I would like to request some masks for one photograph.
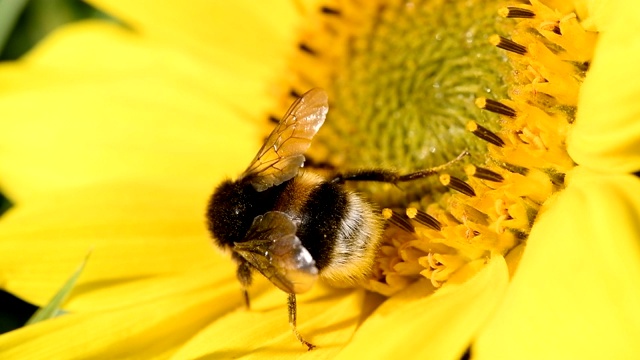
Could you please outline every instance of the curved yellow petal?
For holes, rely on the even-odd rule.
[[[45,303],[62,286],[90,249],[92,254],[77,285],[87,291],[99,290],[99,284],[107,287],[130,281],[157,276],[165,276],[200,269],[206,269],[223,260],[232,270],[233,266],[214,246],[206,229],[204,214],[208,193],[199,191],[160,185],[131,183],[107,183],[71,191],[53,192],[23,206],[19,204],[3,216],[0,232],[0,281],[3,288],[37,304]]]
[[[295,2],[284,0],[271,1],[267,4],[258,4],[251,0],[227,1],[194,0],[183,4],[167,3],[145,0],[126,1],[100,0],[91,0],[93,4],[110,14],[120,19],[147,38],[158,41],[173,47],[180,48],[207,59],[213,65],[227,69],[238,75],[244,75],[277,81],[288,65],[288,58],[294,50],[294,45],[297,37],[296,28],[300,19]]]
[[[186,187],[210,188],[223,176],[236,176],[254,155],[262,135],[258,124],[267,124],[262,119],[268,101],[262,94],[264,85],[252,79],[233,76],[177,51],[152,45],[117,27],[100,23],[85,23],[66,28],[43,44],[26,62],[0,65],[0,107],[4,113],[0,125],[0,177],[3,188],[15,201],[36,197],[59,188],[67,189],[107,180],[124,178],[136,181],[182,184]]]
[[[614,21],[608,20],[599,40],[593,62],[581,90],[576,122],[569,136],[567,144],[570,155],[579,164],[602,172],[632,172],[640,170],[640,101],[640,82],[635,80],[640,78],[640,39],[637,35],[640,31],[640,5],[626,2],[612,2]]]
[[[613,23],[615,18],[615,4],[620,0],[579,0],[574,2],[578,4],[577,8],[584,10],[583,13],[578,13],[582,21],[582,26],[591,31],[605,31],[608,29],[609,25]]]
[[[121,308],[65,315],[0,335],[0,359],[58,359],[79,358],[146,359],[167,358],[195,334],[218,317],[241,304],[241,296],[237,296],[237,284],[221,284],[189,282],[187,287],[174,279],[165,279],[165,287],[178,287],[178,291],[153,297],[147,301]]]
[[[473,347],[473,359],[626,359],[635,358],[640,351],[640,286],[640,187],[640,179],[627,175],[609,175],[594,173],[578,167],[571,175],[569,186],[539,219],[534,227],[517,271],[503,303]]]
[[[432,295],[420,294],[427,287],[423,282],[413,286],[404,294],[412,299],[393,297],[376,310],[361,326],[351,342],[340,355],[340,359],[373,358],[458,359],[465,351],[478,331],[499,303],[508,284],[508,271],[504,259],[498,256],[492,259],[482,270],[469,280],[458,285],[448,284]]]
[[[265,293],[252,299],[251,310],[239,309],[227,314],[211,324],[187,343],[173,358],[178,359],[213,358],[254,358],[258,359],[271,358],[285,359],[290,358],[334,358],[341,349],[348,343],[362,318],[370,309],[372,302],[366,300],[364,290],[337,290],[322,286],[316,286],[310,293],[298,296],[298,329],[304,338],[318,347],[310,351],[295,338],[288,324],[287,294],[273,287]]]

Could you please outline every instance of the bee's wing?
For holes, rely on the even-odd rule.
[[[234,250],[275,285],[282,290],[288,293],[302,293],[308,291],[317,279],[318,273],[314,260],[295,234],[296,226],[286,214],[276,211],[272,211],[256,217],[244,241],[234,244]]]
[[[272,186],[278,185],[294,177],[305,160],[304,153],[308,148],[312,139],[324,122],[328,109],[328,100],[325,91],[320,89],[312,89],[295,101],[270,135],[242,176],[250,182],[257,191],[263,191]]]

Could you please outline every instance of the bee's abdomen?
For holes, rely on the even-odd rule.
[[[343,217],[346,212],[346,208],[348,201],[346,195],[340,186],[332,183],[323,182],[313,189],[309,195],[301,211],[301,222],[298,229],[297,234],[303,245],[310,253],[316,262],[316,266],[320,272],[331,262],[332,254],[336,245],[335,240],[340,232],[340,228]]]
[[[312,190],[301,212],[303,218],[296,234],[315,260],[321,276],[335,286],[347,286],[352,285],[365,278],[369,273],[379,242],[381,230],[381,221],[379,216],[375,214],[373,208],[356,194],[348,191],[338,184],[323,182]]]

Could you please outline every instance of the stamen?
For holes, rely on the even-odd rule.
[[[499,174],[491,170],[470,164],[465,167],[465,172],[468,176],[472,176],[481,179],[496,182],[501,182],[505,179]]]
[[[528,52],[526,47],[515,42],[511,40],[498,35],[493,35],[489,37],[489,42],[493,45],[504,50],[515,53],[520,55],[524,55]]]
[[[297,99],[298,97],[299,99],[302,95],[303,94],[299,92],[292,88],[289,92],[290,96],[291,96]]]
[[[340,16],[341,14],[340,10],[336,9],[327,6],[323,6],[319,9],[322,14],[336,16]]]
[[[439,178],[440,182],[445,186],[468,196],[472,197],[476,195],[474,189],[468,184],[460,179],[459,179],[448,174],[442,174]]]
[[[497,135],[488,129],[480,125],[473,121],[467,123],[466,127],[468,131],[472,132],[475,136],[492,144],[499,147],[503,147],[505,144],[503,140]]]
[[[562,35],[561,30],[557,21],[545,21],[547,22],[542,22],[539,26],[540,29],[543,30],[551,31],[558,35]]]
[[[515,117],[517,113],[514,109],[498,101],[482,97],[476,99],[475,104],[480,108],[491,112],[510,117]]]
[[[411,219],[414,220],[420,224],[430,228],[439,232],[442,228],[440,222],[432,216],[419,209],[413,208],[408,208],[406,211],[407,216]]]
[[[300,43],[298,46],[300,50],[310,55],[315,56],[317,55],[317,52],[310,47],[306,44],[304,43]]]
[[[385,208],[382,212],[384,218],[394,225],[408,232],[414,233],[415,229],[411,223],[405,218],[401,215],[391,209]]]
[[[436,280],[435,278],[440,271],[437,269],[433,271],[433,274],[431,278],[430,277],[431,284],[432,284],[434,288],[438,288],[442,286],[442,283]]]
[[[521,174],[526,176],[529,172],[529,169],[525,167],[520,166],[504,162],[504,163],[499,164],[499,166],[513,173]]]
[[[429,254],[428,252],[427,259],[428,263],[431,268],[435,269],[443,265],[433,257],[434,254],[430,252]]]
[[[269,121],[269,122],[277,124],[280,122],[280,119],[277,117],[273,115],[269,115],[268,119]]]
[[[564,186],[564,183],[566,174],[550,168],[551,169],[545,169],[544,171],[549,177],[551,181],[555,186],[562,187]]]
[[[529,19],[535,17],[535,13],[532,10],[520,8],[512,6],[507,6],[509,7],[502,8],[498,10],[498,14],[503,17],[508,18],[524,18]]]

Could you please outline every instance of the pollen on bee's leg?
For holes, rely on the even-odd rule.
[[[449,174],[441,174],[439,177],[441,184],[447,187],[457,191],[468,196],[472,197],[476,195],[474,189],[468,184],[462,180],[452,176]]]

